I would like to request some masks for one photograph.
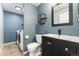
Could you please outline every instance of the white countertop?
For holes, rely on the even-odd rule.
[[[44,34],[43,36],[55,38],[63,40],[70,41],[74,42],[79,43],[79,36],[74,36],[64,35],[60,35],[60,36],[57,34]]]

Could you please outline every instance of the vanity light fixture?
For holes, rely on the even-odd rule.
[[[16,6],[15,9],[19,11],[21,11],[21,7]]]

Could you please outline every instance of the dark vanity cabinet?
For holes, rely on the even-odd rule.
[[[77,43],[72,42],[59,39],[55,38],[53,38],[42,36],[42,55],[45,56],[75,56],[79,55],[79,44]]]

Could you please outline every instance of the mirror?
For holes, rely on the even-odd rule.
[[[73,8],[72,3],[68,3],[62,4],[64,3],[59,3],[53,7],[52,10],[52,18],[53,22],[52,20],[52,26],[59,26],[68,25],[72,25],[73,23],[73,10],[72,6]]]

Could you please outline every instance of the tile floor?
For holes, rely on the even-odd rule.
[[[12,44],[8,45],[4,45],[4,46],[1,52],[0,51],[0,56],[23,56],[23,55],[19,48],[17,44]]]

